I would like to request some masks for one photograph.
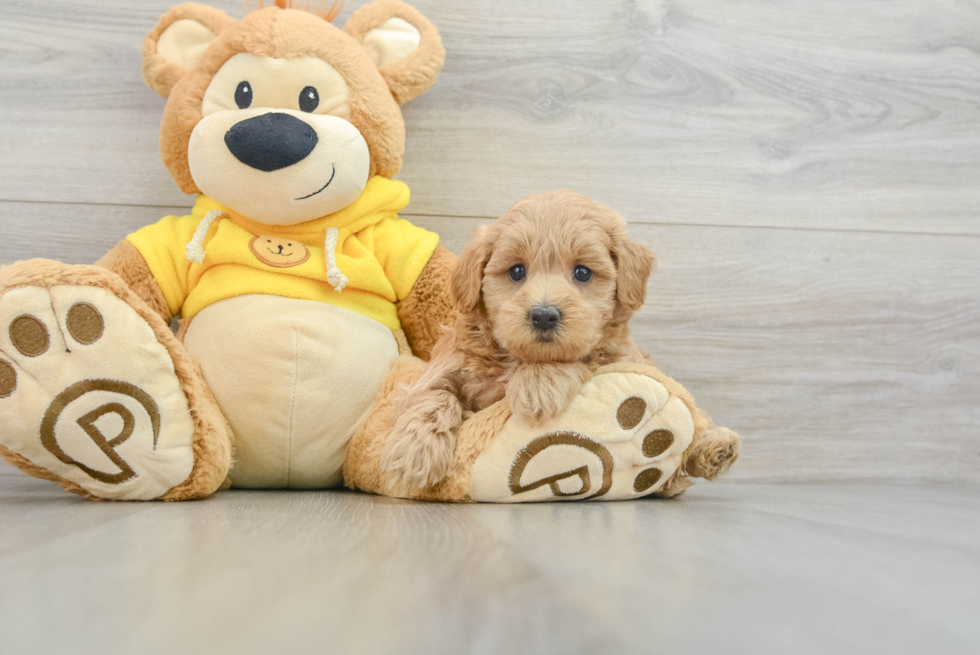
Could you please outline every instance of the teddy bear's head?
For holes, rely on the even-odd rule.
[[[342,31],[330,23],[336,11],[320,14],[292,8],[292,0],[276,0],[276,6],[257,9],[237,22],[218,9],[191,3],[178,6],[165,14],[144,42],[143,78],[149,86],[168,99],[160,134],[161,157],[184,193],[203,193],[248,219],[271,225],[294,225],[330,214],[350,205],[360,195],[371,175],[392,177],[401,167],[406,131],[399,106],[431,87],[441,69],[445,57],[437,30],[418,11],[396,0],[378,0],[355,11]]]

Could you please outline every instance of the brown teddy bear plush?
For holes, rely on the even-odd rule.
[[[390,488],[380,462],[398,389],[419,377],[442,328],[456,319],[448,278],[457,258],[438,244],[438,237],[397,217],[410,200],[407,186],[392,179],[401,166],[406,134],[400,107],[435,83],[445,54],[435,27],[417,11],[395,0],[379,0],[354,12],[343,31],[330,23],[334,12],[319,16],[280,0],[235,21],[219,10],[196,4],[179,5],[165,15],[144,42],[144,80],[168,100],[159,137],[162,158],[181,190],[199,195],[189,216],[170,216],[129,236],[94,266],[70,266],[47,260],[29,260],[0,269],[0,454],[17,468],[91,499],[178,500],[206,497],[224,486],[270,489],[352,487],[385,494]],[[525,425],[501,402],[470,418],[460,429],[449,476],[412,497],[459,501],[518,501],[633,497],[682,492],[688,474],[712,477],[734,462],[738,443],[735,434],[713,427],[683,388],[648,365],[620,364],[600,368],[562,416],[545,425]],[[179,316],[177,336],[168,326]]]

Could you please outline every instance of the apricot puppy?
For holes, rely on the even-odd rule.
[[[648,361],[629,336],[628,320],[645,301],[647,282],[657,262],[651,251],[627,238],[624,221],[612,211],[571,191],[555,191],[527,197],[511,207],[498,221],[487,227],[467,246],[453,273],[452,286],[458,313],[455,329],[448,329],[434,349],[431,364],[422,378],[406,389],[395,408],[396,420],[381,457],[393,493],[406,493],[430,486],[445,477],[453,458],[456,430],[467,417],[506,397],[514,414],[535,423],[561,414],[596,368],[615,361]]]

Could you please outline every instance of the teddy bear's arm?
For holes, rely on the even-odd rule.
[[[454,326],[456,317],[456,311],[451,289],[451,274],[457,260],[456,255],[440,245],[436,249],[408,296],[398,304],[398,314],[403,330],[414,354],[421,359],[428,361],[433,347],[442,335],[441,326]]]
[[[174,318],[161,288],[153,276],[145,260],[134,245],[124,240],[118,244],[95,264],[107,269],[121,277],[133,291],[168,323]]]

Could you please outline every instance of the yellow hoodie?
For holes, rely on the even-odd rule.
[[[248,220],[201,194],[190,216],[169,216],[126,237],[145,259],[173,314],[189,319],[213,303],[229,298],[249,294],[265,294],[323,302],[348,309],[376,320],[393,330],[401,329],[395,304],[407,297],[438,244],[438,236],[397,217],[409,201],[410,193],[406,184],[381,177],[371,178],[361,196],[351,205],[335,214],[294,226],[270,226]],[[203,238],[203,252],[194,255],[188,245]]]

